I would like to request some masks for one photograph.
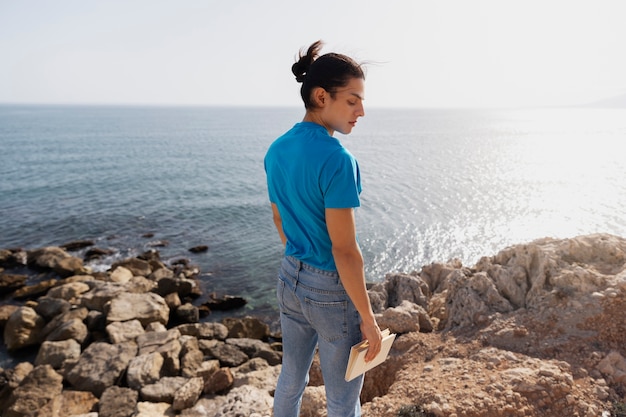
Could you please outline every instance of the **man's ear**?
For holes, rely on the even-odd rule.
[[[327,102],[329,97],[328,93],[324,88],[320,87],[315,87],[312,92],[312,98],[317,108],[318,107],[323,107]]]

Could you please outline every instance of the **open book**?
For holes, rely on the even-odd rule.
[[[389,332],[389,328],[382,331],[382,342],[381,349],[377,356],[369,362],[365,362],[365,356],[369,346],[367,340],[365,340],[353,346],[352,345],[348,364],[345,375],[345,380],[349,381],[380,364],[386,360],[396,335]]]

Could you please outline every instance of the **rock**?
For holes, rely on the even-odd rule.
[[[504,297],[500,295],[493,281],[485,273],[478,273],[468,278],[464,274],[459,271],[455,271],[449,275],[448,291],[446,302],[449,307],[448,312],[448,317],[447,328],[462,327],[468,327],[486,324],[490,320],[490,316],[496,312],[500,312],[504,313],[513,311],[513,307]]]
[[[19,307],[8,319],[4,327],[4,342],[8,350],[14,350],[38,344],[41,340],[41,336],[45,323],[44,319],[35,312],[35,310],[29,307]]]
[[[101,282],[89,291],[81,296],[81,305],[91,310],[96,310],[102,312],[104,311],[104,306],[119,295],[127,291],[126,287],[118,283],[107,283]]]
[[[129,269],[122,266],[118,266],[113,270],[109,274],[110,281],[124,284],[130,281],[134,277],[133,273]]]
[[[139,391],[142,386],[153,384],[159,380],[164,361],[163,357],[158,351],[146,354],[137,356],[130,361],[127,372],[127,379],[129,387],[135,390]]]
[[[139,350],[139,354],[149,353],[155,351],[171,342],[176,341],[176,343],[181,336],[179,329],[172,329],[162,332],[147,332],[137,337],[136,343],[137,343]]]
[[[191,378],[197,376],[197,371],[199,370],[204,358],[203,352],[199,349],[197,341],[194,337],[188,342],[184,343],[181,350],[180,359],[181,371],[181,376],[187,377]],[[188,343],[192,341],[195,343]]]
[[[376,314],[376,320],[381,329],[388,328],[391,333],[406,333],[420,331],[420,321],[428,321],[428,315],[422,307],[407,300],[405,300],[396,307],[388,308],[381,314]],[[432,325],[430,325],[430,330],[427,331],[432,331]]]
[[[215,416],[235,416],[266,417],[270,417],[273,402],[273,398],[267,391],[261,390],[252,386],[242,386],[233,389],[225,395],[212,398],[201,398],[194,407],[187,409],[180,413],[180,417]]]
[[[75,339],[68,339],[67,340],[55,341],[47,341],[42,344],[39,350],[34,363],[36,366],[45,364],[49,365],[56,370],[62,369],[67,362],[74,362],[79,359],[81,352],[81,346]]]
[[[137,414],[132,417],[175,417],[177,413],[172,408],[171,404],[163,402],[162,403],[142,402],[138,402],[137,407]]]
[[[161,338],[153,339],[153,341],[162,341],[162,343],[152,344],[144,338],[153,333],[147,333],[137,338],[137,341],[140,347],[140,354],[155,352],[160,353],[164,359],[162,371],[163,376],[175,376],[180,374],[180,354],[182,347],[178,338],[170,339],[169,336],[179,334],[177,331],[169,331],[165,332],[154,333]],[[164,335],[165,337],[160,337]]]
[[[47,297],[61,299],[65,300],[69,302],[73,302],[84,293],[90,290],[90,286],[83,282],[71,282],[69,283],[63,284],[50,289],[47,294]]]
[[[99,400],[91,393],[87,392],[64,390],[60,395],[56,396],[38,411],[40,416],[59,417],[64,417],[69,416],[73,417],[80,416],[88,416],[91,414],[96,414],[92,417],[98,417],[97,413],[90,413],[90,411],[96,408]]]
[[[97,342],[89,345],[81,355],[75,367],[68,373],[67,379],[75,389],[89,391],[100,397],[105,390],[115,384],[126,369],[131,360],[135,357],[137,349],[136,345],[130,342],[112,345],[108,343]]]
[[[177,322],[182,323],[197,323],[199,320],[199,312],[198,308],[190,303],[186,303],[176,308],[174,316]]]
[[[270,334],[269,326],[257,318],[248,316],[243,318],[225,318],[222,322],[229,330],[228,338],[249,338],[263,340],[267,340]]]
[[[27,275],[16,274],[12,274],[0,273],[0,295],[8,294],[19,288],[23,287],[25,284],[27,279]]]
[[[202,392],[203,386],[203,378],[195,377],[188,380],[176,391],[172,404],[173,410],[180,411],[192,407],[196,403]]]
[[[269,392],[273,392],[275,390],[279,374],[280,374],[281,366],[276,366],[268,364],[268,362],[261,358],[255,358],[237,367],[231,369],[234,378],[233,387],[250,386]]]
[[[133,293],[120,293],[117,297],[112,299],[105,307],[105,313],[107,317],[107,322],[111,323],[116,321],[139,320],[143,326],[155,321],[165,324],[168,322],[170,310],[162,297],[154,293],[137,294]]]
[[[226,295],[220,298],[215,295],[211,295],[209,300],[202,305],[210,310],[220,311],[224,311],[236,309],[240,308],[246,305],[247,301],[242,297],[232,296]]]
[[[62,277],[66,277],[87,272],[84,267],[82,259],[75,257],[70,256],[59,260],[57,264],[54,266],[53,270]]]
[[[0,328],[4,328],[9,318],[15,311],[19,309],[19,306],[15,305],[8,305],[4,304],[6,305],[0,305]]]
[[[94,247],[86,251],[84,255],[84,259],[87,261],[91,261],[97,259],[99,259],[103,257],[112,255],[116,252],[115,251],[111,249],[106,249]]]
[[[57,340],[74,339],[81,343],[87,338],[88,332],[87,327],[83,322],[88,314],[88,310],[84,308],[77,308],[58,315],[48,322],[41,333],[42,340],[48,340],[52,341]]]
[[[158,282],[157,293],[163,296],[172,293],[176,293],[183,298],[191,295],[194,291],[196,284],[194,281],[189,279],[176,277],[162,277]]]
[[[238,348],[231,344],[227,344],[223,342],[218,342],[214,345],[208,348],[208,352],[211,357],[219,360],[221,365],[225,367],[235,367],[241,365],[249,359],[247,355]]]
[[[209,248],[207,245],[197,245],[199,246],[195,246],[188,249],[190,251],[188,252],[197,253],[207,252]]]
[[[619,352],[615,351],[611,351],[598,365],[598,370],[604,375],[617,383],[621,384],[626,388],[626,360]]]
[[[326,399],[325,390],[324,386],[306,386],[302,399],[300,417],[320,417],[320,411],[326,409]]]
[[[77,251],[94,245],[96,243],[92,240],[75,240],[77,241],[73,241],[60,245],[60,249],[61,248],[67,251]]]
[[[182,377],[163,377],[154,384],[146,385],[141,388],[140,395],[144,401],[159,402],[163,402],[171,404],[174,400],[175,395],[178,390],[186,384],[189,379]]]
[[[149,262],[138,258],[129,258],[121,261],[116,262],[111,266],[111,270],[115,270],[117,267],[121,266],[131,271],[134,276],[141,276],[146,277],[150,275],[152,271]]]
[[[163,267],[156,269],[152,272],[148,278],[156,282],[164,278],[167,278],[174,279],[174,273],[171,269]]]
[[[54,247],[46,247],[33,250],[27,252],[27,262],[29,267],[48,270],[53,270],[59,263],[63,259],[71,257],[67,252],[59,247]]]
[[[626,341],[622,317],[626,307],[626,239],[605,235],[592,235],[569,239],[543,239],[505,249],[468,269],[455,260],[424,266],[420,272],[389,274],[382,283],[367,286],[380,325],[388,324],[398,334],[387,361],[366,373],[362,393],[363,415],[378,417],[415,413],[434,416],[519,417],[534,415],[575,416],[607,416],[626,390],[624,348]],[[121,413],[136,413],[135,417],[240,415],[259,417],[271,416],[272,396],[280,370],[280,343],[266,343],[273,338],[263,321],[249,317],[216,323],[175,323],[157,319],[144,325],[139,319],[110,321],[105,331],[106,317],[113,300],[121,295],[151,293],[161,279],[192,277],[199,271],[179,264],[170,271],[159,259],[156,250],[137,257],[148,264],[152,272],[147,277],[134,276],[123,284],[109,282],[111,272],[69,277],[38,290],[49,295],[25,302],[26,306],[0,306],[0,323],[27,307],[48,322],[39,333],[38,343],[53,334],[71,339],[43,343],[35,360],[37,368],[47,366],[65,377],[66,387],[62,394],[46,396],[38,410],[40,415],[67,417],[59,411],[68,408],[70,392],[78,395],[72,417],[95,415],[127,394],[139,391],[142,400]],[[0,370],[0,414],[5,414],[34,368],[29,362],[21,362],[12,369]],[[325,397],[319,362],[314,362],[303,400],[302,415],[325,415]],[[72,330],[81,321],[90,331],[83,354]],[[174,319],[181,300],[178,291],[164,300]],[[16,252],[0,250],[0,263]],[[199,380],[205,395],[197,398]]]
[[[0,267],[11,268],[21,267],[27,265],[27,252],[20,248],[5,250],[7,249],[0,249],[3,252],[0,252]]]
[[[13,390],[9,399],[9,405],[3,417],[24,417],[32,415],[39,410],[55,397],[61,394],[63,387],[62,382],[63,378],[49,365],[41,365],[34,368],[21,382],[18,387]]]
[[[270,345],[257,339],[245,338],[230,338],[226,339],[226,343],[235,346],[246,354],[250,359],[257,358],[262,358],[268,363],[273,366],[278,365],[282,362],[282,354],[272,349]]]
[[[111,386],[103,392],[100,402],[98,417],[119,417],[126,416],[130,417],[135,414],[138,398],[138,392],[132,389],[115,386]]]
[[[203,387],[202,391],[206,394],[214,394],[222,392],[229,388],[233,385],[234,379],[232,373],[229,368],[219,368],[218,370],[210,374],[204,381]]]
[[[110,341],[114,344],[130,341],[135,341],[137,337],[142,335],[145,333],[144,329],[139,320],[130,320],[123,322],[113,322],[106,326],[106,331]]]
[[[17,300],[30,299],[40,296],[44,295],[52,288],[58,284],[58,280],[53,279],[42,281],[33,285],[27,285],[15,290],[13,294],[13,298]]]
[[[176,327],[180,334],[193,336],[199,339],[209,339],[224,340],[228,337],[229,329],[223,323],[204,322],[202,323],[195,323],[183,324]]]
[[[58,315],[62,314],[70,310],[71,306],[70,302],[64,299],[58,298],[54,298],[46,296],[38,298],[37,302],[37,306],[35,306],[35,311],[45,319],[49,321],[54,317]]]

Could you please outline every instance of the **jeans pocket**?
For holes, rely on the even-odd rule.
[[[346,337],[348,333],[347,328],[347,323],[348,301],[318,301],[307,298],[305,300],[306,314],[309,321],[316,330],[320,337],[329,342],[335,341]]]

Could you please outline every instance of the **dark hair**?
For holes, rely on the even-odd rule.
[[[292,66],[292,72],[295,76],[297,81],[302,83],[300,93],[306,109],[312,108],[311,93],[315,87],[323,87],[333,98],[337,89],[347,85],[351,78],[356,78],[365,79],[365,75],[361,65],[356,62],[351,58],[345,55],[336,53],[328,53],[318,57],[322,45],[322,41],[318,40],[309,47],[305,54],[301,50],[297,61]]]

